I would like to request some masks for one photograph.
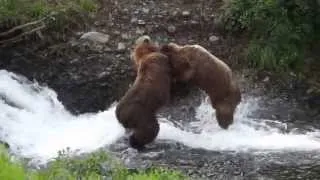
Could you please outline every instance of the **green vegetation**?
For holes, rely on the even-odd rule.
[[[69,11],[82,11],[91,12],[95,11],[96,7],[96,2],[93,0],[67,0],[69,1],[57,0],[50,1],[44,0],[0,0],[0,22],[10,19],[22,22],[22,23],[27,22],[41,18],[50,14],[65,13]]]
[[[316,0],[234,0],[230,0],[226,5],[222,19],[226,30],[230,32],[237,33],[246,32],[250,38],[249,46],[247,50],[247,58],[250,64],[257,68],[277,71],[280,70],[301,70],[306,58],[310,53],[311,49],[316,47],[316,45],[320,40],[320,2]]]
[[[80,179],[91,180],[97,180],[108,179],[108,177],[113,180],[181,180],[188,179],[178,172],[156,168],[144,171],[131,172],[125,168],[118,162],[109,156],[102,150],[94,153],[77,157],[71,157],[68,151],[61,151],[56,159],[49,164],[48,168],[39,171],[31,170],[26,170],[20,162],[13,162],[4,147],[0,145],[0,179],[13,180],[76,180]]]
[[[0,44],[10,44],[21,40],[24,38],[34,37],[35,32],[49,33],[52,36],[47,36],[50,40],[50,37],[58,39],[65,39],[68,33],[74,29],[85,26],[85,22],[96,12],[98,4],[96,0],[54,0],[50,1],[46,0],[0,0]],[[45,37],[40,34],[37,35],[41,38]]]

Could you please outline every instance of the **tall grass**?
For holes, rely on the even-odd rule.
[[[37,20],[41,19],[43,23],[45,23],[46,27],[49,31],[58,32],[62,32],[67,31],[67,28],[71,28],[72,25],[77,26],[83,25],[85,19],[89,18],[90,13],[95,13],[97,9],[98,4],[96,0],[0,0],[0,32],[5,31],[16,26]],[[24,31],[28,31],[25,27]]]
[[[91,12],[95,11],[97,5],[95,0],[0,0],[0,22],[4,20],[11,19],[16,19],[22,21],[28,21],[42,17],[51,14],[49,13],[54,13],[65,12],[70,10]]]
[[[304,64],[304,60],[309,51],[316,43],[320,41],[320,2],[316,0],[293,0],[289,1],[283,0],[230,0],[227,4],[223,16],[223,22],[227,31],[235,33],[247,32],[250,36],[251,40],[247,51],[248,59],[251,65],[260,69],[279,70],[283,70],[294,69],[298,70],[302,68]]]
[[[81,179],[86,180],[100,180],[104,179],[121,180],[180,180],[189,179],[178,172],[167,170],[168,169],[153,168],[147,171],[143,171],[131,172],[122,166],[122,164],[111,157],[105,152],[101,150],[94,153],[77,157],[71,157],[69,151],[61,151],[56,159],[50,163],[46,169],[38,170],[28,170],[18,161],[13,161],[11,157],[3,146],[0,146],[0,179],[7,180],[77,180]]]

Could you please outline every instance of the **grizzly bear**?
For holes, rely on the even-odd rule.
[[[218,123],[221,128],[226,129],[232,124],[236,107],[241,102],[241,94],[239,86],[234,78],[230,67],[221,60],[199,45],[186,45],[182,46],[175,43],[171,43],[162,45],[161,52],[168,56],[172,67],[172,78],[179,82],[189,82],[197,87],[198,87],[208,94],[212,106],[216,111],[216,116]]]
[[[137,70],[137,75],[133,84],[126,93],[120,100],[116,107],[116,116],[119,122],[127,129],[132,130],[132,133],[129,138],[129,143],[132,148],[139,150],[143,150],[145,145],[152,142],[158,134],[159,130],[159,124],[156,117],[156,112],[170,100],[171,76],[171,68],[168,57],[160,52],[160,48],[154,48],[154,44],[148,36],[137,40],[134,50],[133,55],[135,59]]]

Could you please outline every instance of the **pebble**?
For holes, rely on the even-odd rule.
[[[192,21],[190,23],[194,25],[200,24],[199,23],[199,22],[194,20],[190,20]]]
[[[176,31],[176,27],[172,25],[169,25],[168,28],[168,32],[171,33],[175,33]]]
[[[123,33],[122,35],[121,33],[121,38],[126,40],[129,39],[129,35],[127,33]]]
[[[190,11],[183,11],[182,14],[185,18],[186,17],[190,16],[191,12],[190,14]]]
[[[309,88],[306,92],[308,94],[309,94],[313,93],[314,89],[313,88]]]
[[[145,25],[147,23],[143,20],[138,20],[138,25]]]
[[[115,35],[120,35],[121,33],[121,32],[117,30],[115,31],[114,32]]]
[[[99,78],[101,78],[109,74],[109,73],[105,71],[100,73],[96,76]]]
[[[117,49],[120,50],[125,50],[126,48],[125,44],[123,42],[119,42],[118,45]]]
[[[195,43],[196,41],[192,39],[188,39],[188,43]]]
[[[219,40],[219,37],[218,37],[214,35],[213,35],[209,37],[209,41],[211,42],[215,42]]]
[[[144,34],[145,30],[146,29],[141,28],[137,28],[136,30],[136,34],[140,35]]]
[[[178,11],[173,11],[172,16],[177,16],[178,15]]]
[[[135,17],[134,16],[131,20],[131,23],[134,23],[138,21],[139,20]]]
[[[142,8],[143,13],[148,14],[150,10],[147,8]]]
[[[270,76],[268,76],[264,78],[263,81],[264,82],[268,82],[270,78],[268,77]]]
[[[101,21],[96,21],[93,23],[97,26],[101,26],[105,25],[105,22]]]

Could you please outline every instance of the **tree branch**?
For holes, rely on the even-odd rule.
[[[0,37],[8,36],[9,34],[21,29],[23,29],[23,28],[37,24],[41,22],[44,22],[42,21],[46,18],[42,18],[42,19],[34,21],[21,25],[15,27],[5,32],[1,33],[0,32]]]
[[[10,39],[5,40],[1,41],[0,40],[0,44],[5,44],[9,42],[13,43],[18,41],[18,40],[24,36],[40,30],[45,28],[46,26],[43,24],[42,26],[35,28],[29,31],[27,31],[21,34]]]

